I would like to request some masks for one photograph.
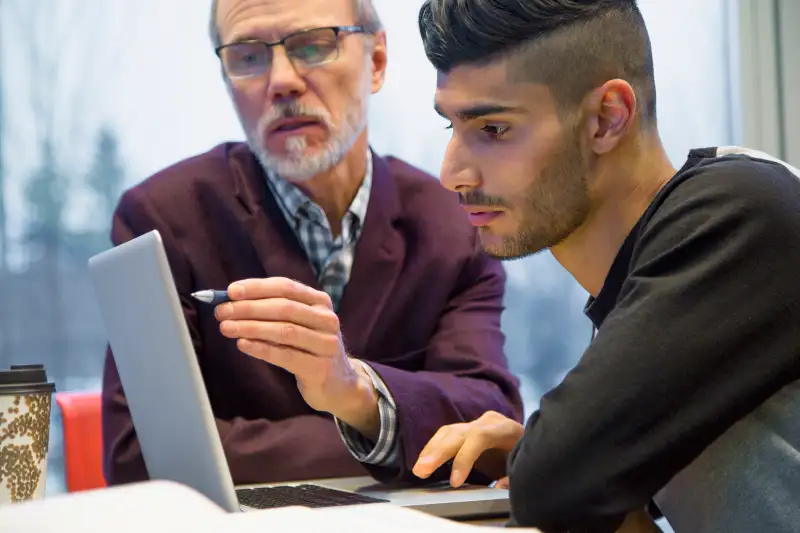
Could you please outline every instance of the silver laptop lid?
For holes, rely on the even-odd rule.
[[[90,275],[145,461],[151,478],[168,480],[189,485],[231,513],[240,509],[207,394],[160,235],[156,230],[90,258],[89,264]]]

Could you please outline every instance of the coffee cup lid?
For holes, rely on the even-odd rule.
[[[28,393],[51,393],[55,391],[55,384],[48,381],[44,365],[38,364],[33,365],[12,365],[9,370],[0,370],[0,394],[17,393],[21,394]]]

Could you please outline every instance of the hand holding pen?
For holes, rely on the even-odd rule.
[[[230,285],[227,290],[206,290],[193,293],[192,297],[215,307],[215,316],[220,322],[220,332],[226,337],[236,340],[238,349],[248,355],[286,370],[296,377],[299,390],[308,405],[316,410],[330,413],[368,438],[377,439],[380,429],[378,398],[371,379],[362,365],[346,353],[342,340],[339,321],[328,294],[287,278],[271,277],[238,281]]]

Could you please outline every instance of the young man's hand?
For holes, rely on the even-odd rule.
[[[463,484],[473,468],[495,479],[499,480],[506,475],[506,464],[508,455],[522,436],[524,428],[521,424],[496,412],[487,412],[475,421],[445,426],[438,431],[423,449],[413,469],[413,473],[420,478],[427,478],[440,467],[452,459],[453,463],[450,482],[452,486],[457,487]]]

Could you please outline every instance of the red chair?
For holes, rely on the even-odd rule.
[[[84,392],[76,393],[62,392],[55,395],[55,399],[60,408],[62,415],[66,481],[67,491],[73,492],[106,487],[102,466],[101,402],[100,392]]]

